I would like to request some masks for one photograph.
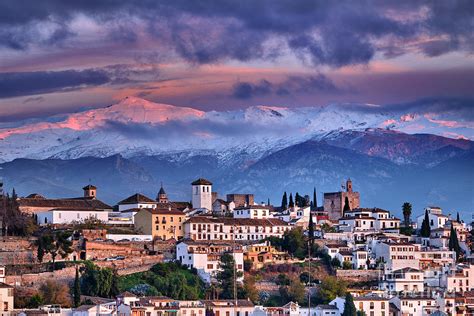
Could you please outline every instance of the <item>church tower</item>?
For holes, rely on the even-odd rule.
[[[156,198],[157,202],[160,203],[169,203],[169,201],[166,193],[163,187],[163,184],[161,184],[161,187]]]
[[[353,192],[352,183],[351,179],[349,178],[346,182],[346,191],[349,192]]]
[[[83,186],[84,193],[84,197],[86,198],[90,198],[95,199],[96,197],[97,188],[94,186],[90,184],[84,187]]]
[[[200,178],[192,183],[192,202],[193,208],[204,208],[208,210],[212,210],[212,183],[208,180]]]

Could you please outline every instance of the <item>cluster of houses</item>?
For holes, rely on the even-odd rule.
[[[238,270],[243,271],[246,259],[257,269],[265,265],[287,262],[291,259],[287,253],[275,248],[267,241],[266,237],[281,237],[296,226],[307,230],[310,222],[314,223],[316,237],[326,253],[343,267],[354,271],[371,270],[378,272],[378,289],[362,292],[356,289],[352,292],[356,308],[369,316],[410,315],[474,315],[474,270],[468,242],[471,226],[445,215],[439,207],[428,207],[410,224],[414,230],[421,228],[424,218],[428,216],[431,235],[426,237],[400,235],[401,221],[386,210],[378,208],[361,208],[360,194],[353,191],[352,180],[348,179],[342,191],[324,194],[323,206],[309,205],[295,205],[285,208],[255,203],[253,194],[227,194],[223,200],[214,192],[210,181],[201,178],[191,183],[191,203],[170,201],[162,185],[155,199],[137,193],[119,202],[113,207],[97,199],[97,188],[91,184],[84,187],[84,197],[64,199],[48,199],[36,193],[17,200],[20,210],[32,214],[40,225],[64,226],[91,219],[95,219],[107,224],[134,227],[136,239],[176,240],[175,259],[190,268],[194,268],[205,282],[213,283],[220,268],[220,257],[229,252],[234,258]],[[73,311],[74,315],[103,315],[138,316],[169,315],[198,316],[212,310],[216,316],[283,315],[341,315],[344,308],[344,298],[338,297],[327,305],[320,305],[308,310],[293,303],[277,308],[256,307],[249,301],[178,301],[167,298],[138,298],[129,293],[125,293],[115,301],[99,306],[85,306]],[[449,239],[452,228],[456,231],[464,257],[464,263],[458,263],[456,252],[449,249]],[[97,310],[111,308],[110,313]]]

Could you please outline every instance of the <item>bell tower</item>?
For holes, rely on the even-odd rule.
[[[347,192],[351,192],[351,193],[353,192],[352,183],[351,179],[349,178],[346,182],[346,190]]]
[[[165,191],[163,187],[163,185],[161,182],[161,187],[159,191],[156,199],[158,203],[168,203],[169,201],[169,200]]]
[[[83,186],[84,193],[84,197],[86,198],[90,198],[95,199],[96,197],[97,188],[94,186],[90,184],[84,187]]]
[[[212,183],[208,180],[200,178],[192,183],[192,202],[193,208],[204,208],[208,210],[212,210]]]

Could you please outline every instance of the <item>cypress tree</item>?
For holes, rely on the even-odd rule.
[[[289,202],[289,207],[294,207],[295,205],[293,199],[292,193],[290,193]]]
[[[73,291],[73,293],[74,307],[78,307],[80,304],[80,300],[81,292],[79,275],[78,268],[76,267],[74,284]]]
[[[449,242],[449,250],[454,251],[455,251],[456,255],[456,260],[460,260],[459,259],[461,255],[461,250],[458,239],[457,232],[454,228],[453,224],[451,222],[451,228]]]
[[[342,316],[357,316],[357,312],[353,299],[352,295],[348,292],[346,295],[345,299],[344,310]]]
[[[459,212],[457,212],[457,222],[461,223],[459,222],[461,222]]]
[[[410,203],[406,202],[402,205],[402,209],[404,218],[404,223],[405,227],[409,227],[410,225],[410,219],[412,210],[412,206]]]
[[[308,233],[310,240],[311,246],[315,245],[314,244],[314,228],[313,217],[310,211],[309,225],[308,229]]]
[[[314,186],[313,195],[313,209],[316,210],[318,206],[317,203],[317,198],[316,189]]]
[[[421,228],[421,232],[420,233],[422,237],[430,237],[431,230],[430,225],[429,219],[428,212],[429,211],[425,210],[425,216],[423,220]]]
[[[268,197],[267,202],[267,206],[271,205],[270,204],[270,199]]]
[[[295,197],[295,204],[297,207],[301,207],[302,206],[301,202],[301,198],[298,192],[296,192]]]
[[[281,208],[284,210],[288,208],[288,202],[287,195],[286,191],[285,191],[282,198]]]
[[[112,278],[112,282],[109,294],[109,296],[114,298],[118,295],[120,294],[119,283],[118,285],[119,279],[119,277],[116,269],[113,270]]]
[[[343,213],[348,212],[346,211],[351,211],[351,210],[348,197],[346,195],[345,200],[343,211]]]

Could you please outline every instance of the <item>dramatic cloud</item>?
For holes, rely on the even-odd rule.
[[[257,83],[243,82],[236,83],[233,87],[232,97],[239,99],[249,99],[254,97],[258,97],[275,94],[279,96],[288,96],[297,93],[312,93],[316,92],[321,93],[321,92],[326,93],[343,92],[343,89],[338,87],[327,77],[322,74],[316,74],[318,75],[298,76],[288,76],[287,79],[280,83],[275,84],[263,79]]]
[[[0,73],[0,98],[6,98],[51,93],[56,92],[69,91],[108,84],[139,83],[148,80],[156,79],[159,73],[156,66],[142,67],[135,65],[129,65],[117,64],[95,69],[54,71],[21,72],[15,73]],[[39,99],[30,99],[23,102],[42,101]]]
[[[0,98],[4,98],[40,94],[56,91],[78,89],[90,86],[102,85],[111,81],[111,78],[103,71],[90,69],[81,71],[71,70],[49,72],[51,71],[35,72],[11,73],[0,73]]]
[[[419,50],[428,56],[436,56],[453,51],[473,51],[473,36],[472,2],[468,0],[444,1],[382,2],[375,6],[373,2],[299,0],[295,1],[233,1],[229,0],[211,1],[120,1],[73,1],[46,0],[32,3],[20,1],[0,3],[0,45],[15,50],[25,50],[36,45],[62,45],[66,40],[80,37],[84,16],[105,30],[99,34],[87,34],[98,44],[106,40],[129,45],[134,45],[144,33],[158,40],[160,51],[165,54],[167,49],[181,58],[192,63],[202,64],[213,63],[226,59],[243,61],[274,58],[284,53],[289,48],[294,54],[315,65],[328,65],[334,67],[368,63],[379,51],[397,55],[413,51],[413,45],[399,45],[403,43],[419,42]],[[420,38],[431,38],[431,41],[419,41]]]

